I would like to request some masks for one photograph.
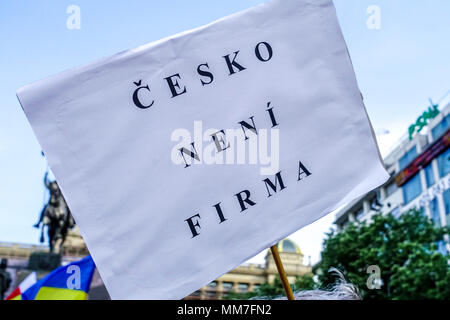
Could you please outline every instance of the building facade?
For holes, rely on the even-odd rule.
[[[413,208],[423,209],[426,215],[434,221],[437,226],[443,226],[450,225],[450,155],[450,104],[448,104],[442,111],[438,111],[436,106],[431,107],[420,116],[415,124],[410,126],[408,135],[404,135],[384,159],[384,164],[391,177],[389,181],[382,186],[353,201],[338,211],[335,221],[339,232],[349,223],[356,221],[369,221],[373,215],[380,212],[384,214],[390,212],[397,217]],[[447,237],[445,242],[439,243],[439,250],[445,254],[450,249]]]

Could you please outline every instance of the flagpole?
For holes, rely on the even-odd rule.
[[[275,262],[284,289],[288,300],[295,300],[293,293],[291,288],[285,271],[278,251],[277,245],[274,245],[270,247],[271,252]]]

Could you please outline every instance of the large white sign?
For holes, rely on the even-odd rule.
[[[277,0],[220,20],[212,24],[131,50],[83,67],[70,70],[20,89],[18,96],[110,294],[113,299],[180,299],[196,290],[297,230],[385,182],[388,176],[382,164],[331,0]]]

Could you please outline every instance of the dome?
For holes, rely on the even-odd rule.
[[[292,253],[302,254],[300,248],[292,241],[288,239],[284,239],[278,243],[278,248],[279,252],[283,252]]]

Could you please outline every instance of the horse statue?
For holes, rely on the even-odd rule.
[[[48,170],[44,177],[44,184],[51,194],[48,202],[42,209],[39,220],[33,227],[41,228],[41,233],[40,242],[44,243],[44,227],[47,226],[49,244],[50,252],[54,253],[61,254],[63,249],[63,245],[69,230],[75,226],[75,222],[58,185],[56,181],[50,181],[48,177]]]

